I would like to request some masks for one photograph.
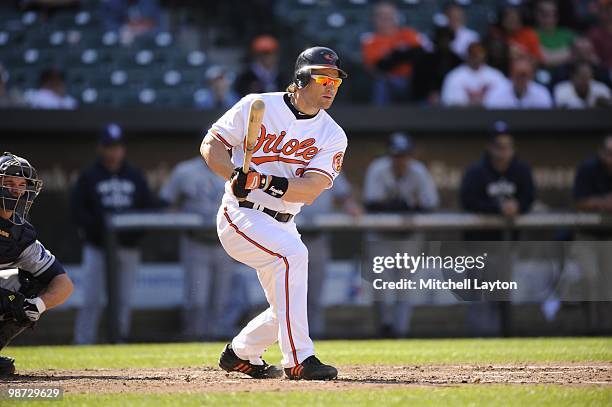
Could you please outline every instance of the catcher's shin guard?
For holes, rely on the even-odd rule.
[[[0,377],[5,377],[13,375],[15,371],[14,359],[8,357],[0,356]]]
[[[259,379],[280,378],[284,372],[279,368],[273,365],[269,365],[264,361],[263,365],[256,365],[249,362],[251,361],[239,359],[232,349],[230,344],[228,344],[222,353],[219,362],[219,367],[228,372],[239,372],[247,375],[253,378]]]
[[[314,355],[307,358],[299,364],[293,367],[284,369],[288,378],[292,380],[331,380],[336,378],[338,373],[337,369],[332,366],[323,364]]]
[[[19,323],[12,321],[0,321],[0,350],[7,346],[13,339],[26,329],[33,326],[34,323],[19,324]],[[5,377],[13,375],[15,371],[14,359],[8,357],[0,356],[0,377]]]
[[[0,350],[7,346],[14,338],[20,334],[26,329],[34,326],[34,322],[24,323],[18,323],[14,321],[0,321]]]

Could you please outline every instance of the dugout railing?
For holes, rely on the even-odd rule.
[[[462,213],[446,213],[403,215],[395,214],[370,214],[356,218],[343,214],[334,214],[316,215],[306,223],[297,218],[298,227],[303,231],[395,231],[428,232],[477,230],[502,230],[509,241],[513,231],[520,230],[553,230],[562,228],[569,230],[592,229],[612,229],[612,216],[594,213],[555,212],[557,213],[536,213],[521,215],[511,219],[495,215],[482,215]],[[119,341],[119,316],[116,297],[119,292],[116,262],[117,235],[120,231],[133,230],[142,230],[146,231],[161,230],[186,231],[190,230],[213,231],[217,228],[213,223],[205,221],[200,215],[185,213],[128,213],[109,215],[106,219],[106,241],[105,245],[106,263],[108,340],[113,344]]]

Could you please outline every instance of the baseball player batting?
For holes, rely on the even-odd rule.
[[[9,344],[12,340],[26,329],[32,327],[44,312],[63,303],[72,293],[73,285],[60,262],[36,239],[36,230],[26,219],[30,208],[42,188],[42,181],[38,178],[36,170],[27,160],[9,153],[4,153],[0,158],[0,270],[11,269],[19,269],[18,273],[6,278],[0,278],[0,350]],[[0,377],[10,376],[15,372],[14,360],[0,355]]]
[[[283,92],[247,95],[228,111],[210,128],[201,145],[201,154],[211,169],[226,180],[225,191],[217,218],[217,232],[225,251],[233,258],[255,269],[270,307],[252,320],[226,347],[221,356],[219,366],[227,372],[237,371],[255,378],[273,378],[282,376],[283,370],[265,363],[262,356],[266,349],[278,340],[283,357],[282,364],[288,379],[327,380],[337,377],[337,368],[321,363],[316,357],[308,326],[307,309],[308,252],[293,221],[303,204],[310,204],[326,189],[330,188],[340,171],[347,143],[346,132],[324,111],[331,107],[342,80],[348,75],[340,68],[338,54],[325,46],[305,49],[297,58],[293,83]],[[247,173],[243,171],[249,123],[263,108],[264,112]]]

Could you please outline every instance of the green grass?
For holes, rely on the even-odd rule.
[[[288,406],[294,405],[323,406],[341,406],[345,405],[386,407],[391,406],[453,406],[457,405],[480,406],[612,406],[612,386],[507,385],[410,386],[390,385],[383,389],[366,389],[322,391],[252,392],[241,392],[239,388],[230,388],[231,392],[220,393],[132,394],[68,394],[59,405],[162,406],[195,405]],[[612,361],[612,338],[524,338],[516,339],[391,340],[369,341],[316,341],[317,354],[325,361],[337,365],[361,365],[384,364],[392,365],[435,364],[483,364]],[[100,346],[9,347],[2,353],[16,358],[18,370],[46,369],[192,367],[204,365],[215,366],[223,343],[147,344]],[[270,362],[277,362],[281,357],[275,345],[265,356]],[[27,402],[28,406],[56,404],[44,402]],[[6,404],[6,400],[0,400],[0,406]]]
[[[481,364],[488,363],[588,361],[612,361],[612,338],[522,338],[518,339],[470,339],[414,340],[346,341],[319,341],[315,343],[317,354],[325,361],[336,365],[359,364],[445,364],[466,363]],[[16,358],[19,369],[58,369],[154,367],[193,367],[203,365],[216,366],[223,343],[190,343],[186,344],[143,344],[129,345],[26,347],[10,347],[4,350],[3,354]],[[271,363],[279,362],[280,356],[277,346],[273,346],[264,357]]]
[[[399,389],[374,391],[370,390],[315,392],[288,392],[280,394],[275,392],[225,393],[155,395],[123,394],[119,395],[80,395],[66,396],[61,404],[75,406],[148,406],[171,407],[181,405],[264,406],[268,407],[279,406],[306,405],[310,407],[317,406],[341,406],[345,405],[386,407],[391,406],[453,406],[457,405],[478,406],[609,406],[612,401],[612,392],[611,388],[593,387],[529,386],[496,386],[436,387],[415,387]],[[48,400],[39,402],[28,402],[27,406],[50,406]]]

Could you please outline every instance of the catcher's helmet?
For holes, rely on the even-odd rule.
[[[305,50],[299,55],[296,61],[294,73],[294,82],[298,88],[302,88],[308,85],[312,69],[322,69],[329,68],[337,70],[341,78],[345,78],[348,76],[346,72],[339,67],[339,58],[336,52],[330,48],[317,46]]]
[[[24,223],[30,208],[35,199],[42,189],[43,182],[39,178],[36,170],[26,159],[7,152],[0,156],[0,198],[1,208],[5,211],[13,213],[9,220],[13,223],[19,225]],[[7,177],[14,177],[24,179],[26,183],[25,189],[21,190],[20,188],[8,183]]]

